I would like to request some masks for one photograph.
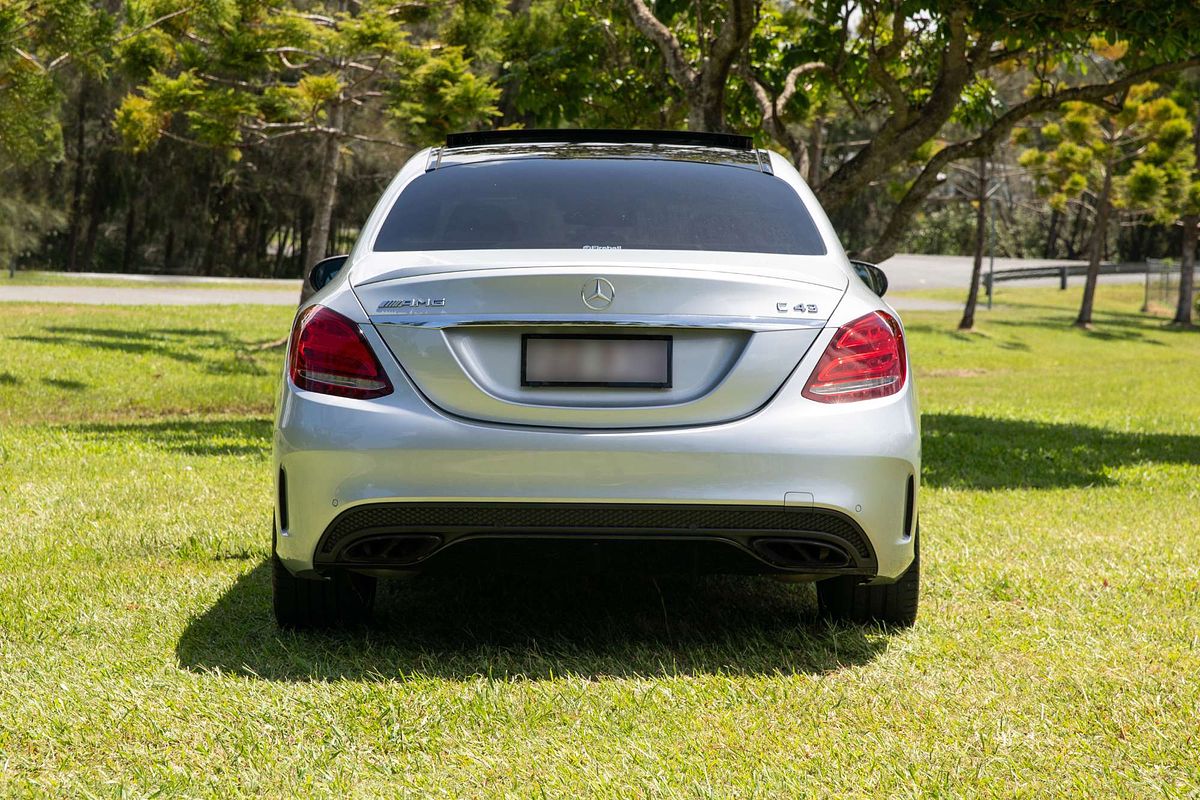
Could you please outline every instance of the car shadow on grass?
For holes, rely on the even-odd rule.
[[[259,344],[243,340],[224,330],[195,328],[160,328],[132,330],[99,327],[54,325],[43,327],[41,333],[7,337],[15,341],[117,352],[129,355],[161,357],[205,369],[209,374],[230,375],[264,375],[269,371],[257,362],[262,358],[273,363],[280,356]]]
[[[959,414],[926,414],[922,416],[923,482],[925,486],[981,490],[1030,488],[1037,489],[1114,485],[1108,470],[1138,463],[1200,463],[1200,435],[1119,432],[1077,424],[1057,424]]]
[[[370,625],[344,631],[296,633],[278,630],[271,614],[270,569],[266,561],[240,577],[210,608],[188,624],[175,649],[182,669],[223,672],[276,681],[451,679],[545,680],[573,676],[589,679],[673,675],[822,674],[870,661],[886,648],[891,635],[874,628],[828,624],[817,618],[813,588],[759,577],[670,577],[555,575],[528,577],[474,575],[451,578],[429,576],[381,581],[375,619]]]
[[[205,420],[181,419],[150,422],[112,423],[74,423],[63,427],[73,434],[84,438],[108,441],[128,441],[131,446],[151,445],[167,452],[196,456],[256,456],[264,459],[270,455],[272,421],[265,417],[248,417],[244,418]]]

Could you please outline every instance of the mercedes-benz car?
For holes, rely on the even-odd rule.
[[[464,133],[414,155],[398,173],[361,229],[352,253],[317,264],[310,280],[321,289],[297,311],[288,347],[274,433],[276,497],[273,556],[274,614],[285,627],[331,626],[361,621],[371,612],[377,579],[419,573],[612,571],[763,574],[816,583],[819,612],[836,620],[904,626],[915,621],[918,599],[919,418],[902,323],[881,297],[887,281],[878,267],[849,261],[816,198],[788,161],[740,136],[678,132],[563,130]]]

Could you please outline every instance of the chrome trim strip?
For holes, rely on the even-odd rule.
[[[536,326],[591,325],[663,328],[713,328],[761,331],[823,328],[826,320],[794,317],[769,318],[765,317],[740,317],[705,315],[628,315],[582,314],[560,315],[496,314],[457,315],[449,314],[416,314],[398,309],[376,311],[370,318],[378,324],[440,329],[463,326]]]

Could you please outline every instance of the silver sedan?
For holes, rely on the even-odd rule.
[[[770,574],[797,581],[816,581],[821,612],[836,619],[908,626],[917,613],[920,447],[917,403],[901,322],[882,298],[887,279],[874,266],[850,262],[813,194],[788,161],[737,136],[667,132],[574,131],[469,132],[416,155],[401,169],[364,225],[352,253],[317,264],[311,279],[321,290],[298,311],[288,349],[275,426],[274,598],[278,622],[291,628],[361,621],[371,610],[377,578],[422,572],[618,570]]]

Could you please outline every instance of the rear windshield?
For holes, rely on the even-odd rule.
[[[809,255],[825,255],[825,244],[798,194],[783,180],[756,170],[697,162],[642,159],[579,159],[525,158],[445,166],[417,177],[400,193],[375,241],[375,251],[585,248],[699,250]]]

